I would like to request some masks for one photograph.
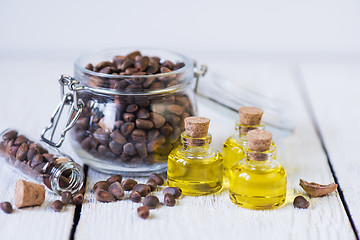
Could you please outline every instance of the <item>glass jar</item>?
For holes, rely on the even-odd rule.
[[[17,130],[13,130],[7,129],[0,134],[0,155],[2,160],[12,166],[16,170],[27,177],[45,185],[50,190],[60,195],[64,192],[69,192],[72,194],[79,192],[83,185],[84,177],[84,173],[82,167],[76,163],[68,156],[60,152],[56,149],[47,146],[45,147],[38,143],[30,140],[24,135],[19,134]]]
[[[71,134],[71,143],[77,154],[91,167],[97,170],[108,173],[119,173],[125,175],[141,176],[154,172],[158,173],[166,171],[168,153],[179,144],[179,137],[184,128],[183,121],[186,117],[196,115],[195,95],[193,90],[198,76],[206,72],[206,66],[198,71],[192,60],[179,54],[167,51],[154,49],[141,49],[142,56],[158,56],[159,62],[162,66],[168,60],[177,65],[178,69],[173,68],[172,72],[165,72],[151,75],[116,73],[115,61],[119,55],[124,56],[135,49],[120,48],[100,51],[82,56],[76,60],[74,78],[67,76],[62,76],[59,83],[63,86],[68,86],[71,92],[63,96],[63,104],[69,103],[73,106],[68,119],[68,123],[62,134],[62,139],[56,143],[51,140],[47,142],[56,146],[63,140],[66,131],[72,127]],[[99,63],[114,69],[115,73],[110,74],[111,70],[96,72],[88,67],[89,63]],[[114,58],[112,65],[108,63]],[[47,130],[53,127],[54,123]]]

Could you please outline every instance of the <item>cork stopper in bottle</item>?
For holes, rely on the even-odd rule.
[[[259,108],[255,107],[245,106],[241,107],[238,110],[240,118],[240,123],[244,125],[248,125],[252,126],[256,125],[260,125],[262,116],[263,114],[263,110]]]
[[[269,150],[271,145],[272,139],[272,133],[265,130],[252,130],[247,133],[247,137],[248,145],[249,149],[253,151],[261,152]]]
[[[210,119],[203,117],[188,117],[184,119],[185,127],[185,132],[188,137],[191,139],[187,139],[186,144],[190,146],[200,146],[204,145],[205,141],[204,139],[200,139],[207,136],[209,127]]]
[[[202,138],[207,136],[210,121],[211,120],[205,117],[188,117],[184,119],[185,127],[185,131],[187,135],[188,136],[194,138]]]
[[[255,151],[249,153],[249,156],[251,160],[262,161],[266,161],[268,158],[268,154],[261,152],[267,151],[269,150],[271,145],[272,139],[272,133],[269,132],[265,130],[252,130],[247,133],[247,136],[248,146],[250,150]]]

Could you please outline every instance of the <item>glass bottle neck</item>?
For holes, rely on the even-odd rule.
[[[199,138],[188,137],[184,131],[181,135],[181,141],[182,145],[186,148],[200,148],[198,147],[204,148],[208,148],[211,142],[212,142],[212,138],[211,134],[207,133],[209,134],[205,137]]]
[[[80,165],[69,159],[64,157],[55,159],[55,161],[49,162],[43,168],[45,173],[48,177],[49,184],[52,190],[56,193],[60,195],[64,192],[69,192],[73,194],[77,193],[81,188],[83,184],[84,180],[84,174],[83,170]]]
[[[270,161],[275,159],[275,152],[276,150],[274,146],[272,144],[270,148],[268,151],[254,151],[250,149],[246,149],[247,155],[247,161],[250,162],[263,162]]]
[[[247,156],[245,159],[244,166],[246,169],[260,171],[266,171],[273,170],[273,169],[281,167],[281,165],[276,161],[275,156],[275,148],[273,148],[268,151],[263,152],[259,152],[248,150],[247,151]]]
[[[242,136],[246,136],[247,132],[251,130],[263,130],[265,128],[265,124],[255,125],[247,125],[241,124],[238,120],[235,124],[235,130],[239,132],[239,136],[241,137]]]

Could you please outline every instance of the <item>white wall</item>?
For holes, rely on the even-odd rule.
[[[206,55],[229,56],[255,56],[306,57],[360,58],[360,2],[356,0],[352,1],[341,0],[333,1],[300,0],[294,1],[286,0],[192,1],[188,0],[172,1],[156,1],[142,0],[134,1],[106,0],[102,1],[70,0],[57,1],[41,0],[0,0],[0,54],[4,57],[27,53],[33,57],[56,53],[75,56],[90,50],[118,46],[155,46],[190,53],[197,52]]]

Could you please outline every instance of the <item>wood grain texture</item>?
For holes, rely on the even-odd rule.
[[[285,139],[281,133],[271,129],[279,146],[279,159],[283,164],[288,174],[288,198],[284,207],[271,211],[253,211],[240,208],[231,203],[226,190],[216,196],[196,197],[182,197],[174,208],[162,206],[151,212],[151,219],[144,220],[137,217],[136,210],[139,205],[126,200],[113,203],[99,203],[94,200],[94,195],[89,189],[96,181],[106,179],[108,175],[89,170],[88,187],[75,239],[170,239],[212,239],[231,238],[254,239],[353,239],[354,235],[337,192],[324,197],[310,200],[310,208],[306,210],[294,209],[291,203],[295,194],[305,194],[298,185],[299,178],[325,183],[333,181],[326,158],[291,73],[288,67],[283,65],[239,64],[222,64],[218,62],[208,63],[213,71],[225,73],[240,85],[244,85],[262,90],[271,96],[280,96],[292,105],[292,113],[297,122],[297,127],[294,133]],[[57,80],[59,73],[72,73],[72,62],[70,58],[65,61],[9,61],[2,59],[0,63],[1,82],[0,95],[0,129],[6,128],[10,126],[21,127],[34,139],[38,138],[40,132],[48,122],[50,115],[58,101],[58,85]],[[44,206],[19,210],[8,216],[0,211],[0,239],[69,239],[72,224],[74,207],[70,206],[63,212],[55,214],[50,208],[50,202],[60,197],[47,193]],[[357,201],[359,195],[355,183],[357,167],[355,152],[348,151],[345,160],[342,157],[343,152],[337,150],[340,146],[346,150],[345,146],[336,144],[344,137],[340,131],[335,131],[332,126],[337,126],[335,120],[329,121],[328,117],[334,117],[332,114],[318,108],[314,110],[326,119],[321,130],[325,132],[326,144],[331,145],[330,157],[340,159],[335,166],[336,173],[341,172],[338,176],[354,218],[358,219],[359,205]],[[232,134],[237,114],[218,107],[210,102],[199,99],[199,114],[211,118],[210,131],[213,136],[213,145],[220,150],[223,141]],[[0,169],[0,201],[9,201],[13,203],[13,194],[15,183],[20,176],[2,163]],[[322,84],[316,82],[328,68],[323,67],[321,72],[312,71],[307,84],[317,84],[317,88],[308,89],[314,101],[322,107],[326,106],[328,97],[321,99],[314,96],[323,91]],[[338,72],[332,70],[327,78],[342,82],[341,75],[350,69],[344,68]],[[352,94],[344,93],[353,101],[358,101],[355,90],[357,85],[354,80],[346,83],[353,86],[349,88]],[[79,162],[67,140],[62,150],[75,158]],[[358,128],[358,122],[354,121],[355,125],[348,126],[350,131]],[[331,84],[333,93],[338,88],[335,82]],[[343,108],[339,103],[334,102],[332,106]],[[351,74],[358,73],[354,67]],[[348,164],[345,166],[341,163],[346,160]],[[145,178],[137,180],[144,182]],[[353,109],[349,107],[343,111]]]
[[[334,64],[303,65],[301,69],[306,86],[311,106],[323,138],[325,146],[328,152],[330,160],[343,192],[347,204],[357,229],[359,232],[360,226],[360,207],[359,203],[360,195],[359,185],[360,179],[360,164],[358,151],[359,147],[360,125],[360,113],[359,108],[360,104],[359,85],[360,73],[359,64],[351,64]]]
[[[60,198],[60,197],[48,191],[46,191],[45,201],[43,205],[36,207],[32,207],[20,209],[16,209],[14,202],[14,192],[16,180],[20,178],[30,181],[32,179],[28,179],[12,170],[9,166],[5,166],[5,164],[0,164],[0,202],[4,201],[8,201],[12,203],[14,210],[13,214],[6,214],[0,211],[0,238],[5,240],[6,239],[55,239],[64,240],[69,238],[73,220],[73,216],[75,207],[69,204],[61,213],[55,213],[51,208],[51,202]]]
[[[126,200],[113,203],[99,203],[94,200],[94,194],[89,190],[96,181],[106,179],[108,175],[89,170],[87,191],[81,217],[75,237],[77,239],[156,239],[229,239],[233,238],[250,239],[351,239],[355,237],[337,192],[321,198],[310,199],[310,206],[308,210],[296,209],[292,206],[292,201],[295,195],[305,195],[304,191],[298,185],[300,178],[326,183],[333,181],[327,160],[298,90],[291,72],[287,66],[266,66],[246,64],[230,65],[218,65],[218,71],[233,73],[230,69],[237,69],[237,78],[241,80],[241,84],[248,84],[263,83],[260,87],[272,92],[280,91],[292,107],[292,113],[297,122],[297,127],[291,136],[282,139],[281,134],[275,134],[279,141],[278,155],[288,173],[288,193],[287,200],[283,207],[270,211],[254,211],[241,208],[231,203],[226,189],[218,195],[201,197],[182,197],[174,208],[162,206],[155,210],[151,210],[151,218],[145,221],[137,216],[136,210],[139,205]],[[199,104],[199,115],[211,118],[210,131],[213,135],[213,146],[221,150],[221,143],[232,133],[236,115],[200,99]],[[147,178],[137,179],[144,183]],[[162,196],[161,192],[155,194]]]
[[[0,58],[0,111],[1,115],[0,120],[0,131],[9,127],[14,127],[25,133],[28,137],[34,140],[38,140],[42,129],[47,125],[51,114],[59,99],[58,94],[58,88],[57,75],[68,67],[60,61],[19,61],[8,61]],[[53,201],[61,198],[60,197],[46,190],[45,202],[42,206],[31,208],[15,209],[13,213],[8,215],[0,211],[0,240],[17,239],[27,239],[46,240],[48,239],[65,240],[69,239],[72,226],[75,207],[71,205],[67,206],[62,212],[58,213],[54,212],[50,206]],[[25,177],[12,170],[8,165],[3,163],[4,159],[0,158],[0,202],[5,201],[11,202],[14,208],[14,193],[16,180],[20,178],[25,179]],[[69,146],[64,146],[63,151],[71,154]],[[69,70],[71,70],[71,64],[69,64]]]

